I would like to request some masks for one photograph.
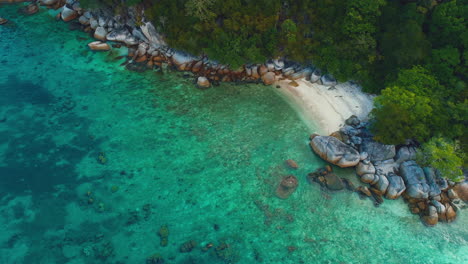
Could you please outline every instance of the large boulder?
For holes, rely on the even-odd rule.
[[[261,80],[262,78],[263,83],[266,85],[270,85],[274,83],[275,81],[275,73],[271,72],[267,72],[266,74],[262,75]]]
[[[406,193],[412,198],[423,199],[427,199],[429,196],[429,186],[427,183],[423,169],[418,166],[415,161],[405,161],[400,166],[400,172],[403,179],[406,185]]]
[[[125,42],[126,39],[128,34],[129,34],[128,30],[124,29],[120,29],[118,30],[114,30],[108,34],[107,33],[106,39],[110,41],[123,42]],[[97,20],[93,20],[95,21]],[[94,22],[96,23],[98,22]]]
[[[161,45],[165,45],[165,43],[157,32],[153,25],[149,22],[147,22],[140,26],[141,31],[151,44],[154,44],[158,46]]]
[[[377,183],[373,186],[378,191],[380,195],[384,195],[386,192],[389,185],[389,182],[386,176],[384,175],[379,175],[379,179]]]
[[[94,33],[94,38],[98,40],[105,41],[107,40],[106,37],[108,33],[106,29],[107,28],[101,27],[97,27]]]
[[[78,17],[78,13],[74,10],[70,8],[69,9],[66,5],[62,7],[64,8],[63,9],[61,13],[61,17],[63,21],[67,22],[77,18]]]
[[[430,197],[434,197],[440,195],[441,193],[439,186],[436,181],[436,177],[434,169],[428,167],[424,167],[423,169],[425,176],[427,184],[428,182],[429,188],[429,195]]]
[[[365,183],[369,183],[370,184],[376,182],[375,179],[376,179],[376,175],[374,174],[363,174],[360,178],[361,181]]]
[[[393,145],[386,145],[370,140],[366,140],[361,144],[360,149],[361,152],[367,152],[371,161],[381,161],[391,159],[395,156],[395,146]]]
[[[388,179],[389,185],[387,189],[386,198],[389,199],[397,199],[406,189],[403,178],[393,173],[389,173],[387,177]]]
[[[416,150],[414,147],[408,146],[404,146],[400,148],[399,149],[395,156],[395,161],[400,164],[403,162],[410,160],[414,160],[416,157]]]
[[[360,176],[364,175],[365,174],[375,174],[376,170],[372,163],[368,162],[368,164],[366,164],[363,162],[359,162],[359,163],[356,168],[356,173]]]
[[[310,145],[316,154],[317,154],[323,159],[333,164],[343,168],[356,166],[360,160],[360,156],[358,151],[335,138],[330,136],[320,136],[316,135],[318,136],[313,136]]]
[[[111,47],[106,43],[104,43],[100,41],[95,41],[88,44],[88,45],[91,50],[98,51],[107,51],[111,49]]]

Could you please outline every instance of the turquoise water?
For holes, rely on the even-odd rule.
[[[111,53],[93,53],[85,46],[91,40],[85,33],[69,30],[67,24],[55,21],[53,10],[28,17],[18,15],[14,6],[0,6],[0,15],[12,21],[0,30],[0,263],[146,263],[146,258],[157,253],[165,259],[165,263],[468,263],[468,216],[465,210],[453,224],[440,224],[433,228],[424,227],[416,216],[410,214],[402,200],[386,202],[379,208],[349,192],[328,194],[305,181],[306,174],[325,164],[307,147],[309,131],[287,104],[275,93],[274,88],[261,85],[223,85],[206,90],[197,90],[190,79],[184,79],[180,73],[161,74],[153,72],[137,73],[125,70],[117,56],[126,52],[115,50]],[[274,190],[284,175],[295,174],[299,180],[298,190],[286,201],[275,197]],[[161,247],[158,231],[164,224],[169,228],[168,245]],[[180,245],[194,239],[199,245],[189,253],[179,253]],[[300,170],[290,170],[283,161],[292,158],[300,165]],[[357,181],[351,170],[338,170],[339,175]],[[230,246],[226,250],[215,250],[222,242]],[[206,252],[201,248],[208,243],[215,245]]]

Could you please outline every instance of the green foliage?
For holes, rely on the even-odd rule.
[[[430,131],[427,120],[431,118],[432,108],[430,105],[430,99],[426,97],[418,95],[399,86],[393,86],[383,90],[382,94],[375,99],[375,109],[371,112],[374,118],[374,122],[372,126],[372,130],[375,135],[375,139],[386,144],[403,144],[407,138],[413,138],[422,141],[430,136]]]
[[[340,81],[354,80],[362,84],[365,91],[382,94],[375,99],[376,108],[372,113],[374,118],[372,128],[378,140],[387,143],[403,143],[408,137],[423,142],[438,135],[451,140],[458,140],[464,152],[468,151],[468,91],[466,81],[468,77],[468,0],[437,1],[433,0],[403,1],[368,0],[345,0],[341,1],[323,0],[165,0],[81,0],[82,7],[112,7],[117,13],[132,5],[144,7],[146,20],[151,20],[170,46],[197,55],[206,54],[212,59],[236,68],[248,63],[261,63],[268,59],[282,56],[298,62],[311,63],[334,76]]]
[[[463,177],[463,173],[461,169],[463,160],[461,156],[460,150],[457,143],[440,137],[434,137],[423,145],[417,152],[417,161],[420,165],[424,166],[428,166],[433,168],[439,171],[442,176],[450,179],[454,181],[460,181]]]

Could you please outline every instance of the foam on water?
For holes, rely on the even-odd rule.
[[[11,23],[0,27],[0,158],[0,263],[145,263],[145,258],[158,252],[169,263],[468,263],[468,218],[465,210],[455,223],[426,228],[420,222],[417,216],[411,215],[402,201],[387,201],[379,208],[349,192],[324,194],[318,186],[308,184],[305,179],[306,174],[325,164],[307,147],[307,137],[312,131],[303,124],[291,108],[269,87],[261,85],[237,85],[226,84],[203,91],[195,88],[191,80],[182,78],[179,73],[163,74],[129,72],[119,65],[124,61],[115,59],[125,50],[108,53],[89,52],[86,44],[92,40],[84,33],[68,30],[68,24],[54,21],[54,11],[43,11],[39,14],[27,17],[17,14],[15,6],[0,6],[0,16],[10,19]],[[288,200],[280,200],[274,196],[274,190],[282,177],[289,174],[297,175],[300,187]],[[169,245],[161,247],[158,231],[163,224],[169,227]],[[179,246],[189,240],[197,241],[199,246],[189,253],[179,253]],[[283,162],[290,157],[299,163],[300,170],[290,170]],[[337,169],[338,174],[357,182],[352,170]],[[214,248],[226,242],[230,246],[217,255]],[[215,246],[205,253],[200,248],[209,242]],[[105,164],[98,161],[100,154],[105,158]]]

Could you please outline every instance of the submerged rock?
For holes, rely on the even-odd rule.
[[[298,181],[296,177],[292,175],[291,175],[284,177],[278,186],[276,190],[276,194],[279,198],[283,199],[287,199],[296,189],[298,185]]]
[[[290,159],[286,160],[287,165],[291,168],[296,169],[300,168],[299,167],[299,165],[294,161],[295,160]]]
[[[358,152],[353,148],[340,141],[334,137],[328,136],[314,136],[311,141],[310,145],[316,154],[317,154],[323,159],[331,163],[340,167],[352,167],[357,165],[360,160],[360,156]]]
[[[7,19],[0,17],[0,25],[6,24],[8,21]]]
[[[189,240],[191,241],[188,241],[184,243],[180,246],[179,251],[182,253],[186,253],[190,252],[195,248],[197,244],[194,240]]]
[[[327,188],[335,191],[344,189],[344,184],[340,177],[333,173],[328,173],[324,176],[325,180],[325,183]]]
[[[106,43],[104,43],[100,41],[95,41],[90,43],[89,42],[88,46],[91,50],[98,51],[107,51],[111,49],[111,47]]]

